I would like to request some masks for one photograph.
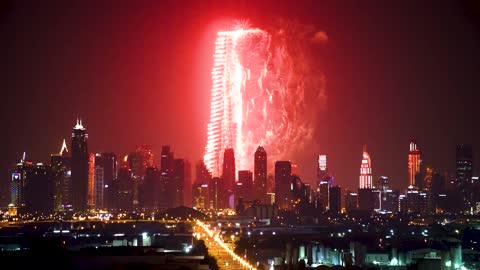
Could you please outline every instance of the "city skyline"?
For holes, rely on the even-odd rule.
[[[172,53],[172,44],[163,44],[157,39],[159,31],[171,37],[176,31],[159,24],[166,12],[155,9],[148,11],[146,6],[131,7],[135,18],[122,16],[126,11],[119,7],[108,11],[106,17],[118,22],[123,18],[125,25],[109,26],[103,22],[94,34],[88,34],[92,26],[88,23],[96,14],[87,15],[88,7],[81,6],[76,10],[57,8],[44,13],[38,6],[25,7],[20,4],[12,4],[6,9],[19,17],[2,17],[16,27],[10,28],[1,23],[1,34],[8,36],[26,27],[18,41],[9,40],[2,47],[3,52],[8,52],[7,63],[13,75],[4,81],[7,92],[2,120],[8,132],[2,136],[2,149],[6,149],[2,170],[2,184],[8,181],[8,168],[18,160],[25,150],[28,158],[40,162],[47,162],[51,153],[56,152],[62,140],[69,137],[72,120],[80,116],[89,130],[89,148],[96,152],[114,152],[120,157],[131,152],[137,145],[148,143],[159,157],[162,145],[171,145],[178,155],[190,161],[200,160],[203,156],[210,98],[212,41],[216,33],[223,25],[215,19],[222,7],[228,16],[250,19],[253,25],[265,26],[258,14],[247,15],[247,6],[235,13],[228,4],[210,10],[203,16],[189,10],[191,16],[175,30],[197,30],[188,26],[192,21],[198,23],[198,32],[184,38],[176,37],[172,43],[180,44],[178,59],[168,57],[164,51]],[[432,49],[436,54],[444,53],[446,59],[434,68],[436,61],[425,50],[429,44],[420,43],[417,49],[379,25],[365,20],[354,14],[350,21],[331,17],[332,10],[320,5],[313,5],[312,10],[324,16],[317,19],[304,8],[297,7],[288,12],[286,3],[279,5],[267,18],[274,17],[275,12],[288,19],[300,14],[306,15],[305,22],[326,33],[329,39],[314,57],[320,60],[327,80],[327,93],[326,110],[320,115],[315,142],[304,155],[292,161],[298,166],[303,181],[311,184],[315,183],[317,158],[320,153],[328,155],[328,167],[338,185],[355,188],[358,182],[358,167],[362,144],[367,144],[372,158],[374,180],[383,175],[389,176],[391,186],[402,187],[408,182],[406,157],[410,140],[415,139],[421,147],[423,164],[434,168],[455,171],[455,144],[473,144],[474,159],[478,160],[479,135],[474,103],[478,87],[473,79],[478,73],[469,63],[472,57],[478,60],[477,41],[468,38],[476,32],[468,19],[455,17],[462,11],[463,6],[441,3],[434,12],[448,16],[450,29],[458,35],[456,44],[462,44],[464,51],[455,50],[438,29],[439,21],[432,17],[414,18],[414,22],[425,22],[424,28],[410,32],[405,29],[399,16],[413,4],[397,4],[400,11],[383,13],[368,4],[362,10],[382,22],[391,22],[390,27],[410,39],[418,38],[427,28],[436,47]],[[367,38],[377,42],[380,58],[360,48],[355,49],[347,46],[353,37],[360,45],[376,45],[363,39],[360,33],[352,28],[355,22],[365,28],[381,30],[367,33]],[[24,45],[33,40],[38,44],[35,53],[25,54],[37,62],[46,64],[46,70],[35,73],[40,66],[35,66],[25,71],[28,81],[22,78],[22,71],[27,59],[17,57],[32,49]],[[398,54],[412,53],[432,70],[409,69],[410,64],[391,54],[396,51],[387,46],[399,43]],[[369,81],[353,71],[364,64],[379,78],[386,76],[393,81],[389,82],[381,79]],[[112,53],[99,58],[98,69],[88,72],[97,57],[108,51],[112,42],[120,38],[132,40],[131,43],[119,44]],[[120,54],[131,67],[119,68],[107,63]],[[89,57],[71,70],[61,68],[77,60],[82,55]],[[73,38],[64,32],[79,34],[68,47],[61,38]],[[171,3],[163,8],[179,15],[179,7]],[[447,69],[448,63],[458,63],[462,67],[459,72]],[[136,34],[129,32],[128,22],[143,29]],[[447,72],[453,83],[435,75]],[[188,80],[180,80],[175,72],[183,72]],[[417,12],[419,17],[429,9],[421,6]],[[18,20],[27,18],[31,25],[23,26]],[[139,120],[139,113],[151,116],[148,120]],[[111,40],[99,37],[109,30]],[[21,111],[17,105],[20,99],[26,99]],[[352,64],[342,64],[348,56],[352,57]],[[275,160],[269,159],[268,168],[272,171]],[[183,65],[191,61],[194,67],[190,69]],[[163,65],[164,61],[172,66],[169,71]],[[42,55],[48,55],[52,59],[50,64]],[[371,120],[367,123],[356,120],[365,118]],[[409,83],[402,82],[404,77],[410,78]],[[405,99],[410,95],[416,95],[416,99]],[[351,11],[347,7],[343,12],[350,15]],[[397,16],[389,21],[387,14]],[[253,168],[236,168],[240,170],[253,170]],[[138,67],[145,73],[134,72]],[[361,90],[353,90],[357,83]],[[183,45],[187,40],[194,45]],[[427,98],[433,98],[436,102],[429,102]],[[42,38],[35,38],[37,31]],[[456,97],[449,100],[454,91]],[[174,79],[168,84],[169,76]],[[71,55],[78,51],[78,56]]]

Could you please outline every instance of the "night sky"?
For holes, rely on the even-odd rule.
[[[327,78],[328,107],[319,119],[315,149],[328,155],[328,166],[337,184],[351,188],[357,188],[362,146],[367,143],[372,159],[374,179],[387,174],[395,188],[405,188],[407,184],[407,160],[409,141],[415,138],[421,148],[425,164],[436,168],[454,170],[456,142],[474,144],[477,174],[480,161],[480,94],[480,5],[472,1],[334,1],[253,1],[99,1],[3,1],[0,5],[0,63],[1,115],[0,166],[3,192],[9,177],[7,171],[26,150],[28,160],[48,162],[51,153],[59,151],[63,137],[70,143],[71,132],[77,116],[82,118],[89,135],[89,150],[94,152],[113,151],[122,156],[134,150],[139,143],[152,144],[158,162],[162,144],[171,144],[176,157],[187,158],[193,163],[203,157],[210,106],[210,74],[215,34],[227,19],[249,19],[254,26],[282,18],[307,24],[327,33],[329,39],[317,56]],[[297,162],[304,182],[314,182],[316,156],[306,156]]]

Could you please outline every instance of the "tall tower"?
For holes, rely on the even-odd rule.
[[[275,201],[279,208],[284,209],[289,209],[290,207],[291,190],[292,168],[290,161],[275,161]]]
[[[81,120],[77,119],[76,125],[74,126],[72,135],[71,152],[71,164],[72,168],[71,175],[71,195],[74,212],[81,212],[87,209],[88,174],[89,170],[89,156],[87,144],[88,135],[85,128],[82,124]]]
[[[325,177],[328,176],[327,161],[327,156],[325,155],[319,155],[318,157],[317,176],[317,183],[324,180]]]
[[[419,149],[417,144],[413,141],[411,142],[410,143],[410,149],[408,157],[408,166],[409,186],[411,186],[415,187],[419,184],[415,181],[417,176],[420,172],[421,162],[421,154],[420,149]]]
[[[117,177],[117,159],[115,153],[97,153],[95,156],[95,203],[97,209],[109,208],[113,207],[112,196],[112,186],[113,182]]]
[[[366,145],[364,145],[363,148],[363,153],[360,171],[359,184],[359,188],[362,189],[369,189],[373,187],[372,184],[372,176],[371,159],[366,149]]]
[[[463,202],[463,210],[469,211],[475,207],[475,191],[474,186],[472,181],[473,159],[473,153],[471,145],[462,144],[458,144],[456,147],[456,182],[457,190],[462,194]]]
[[[256,151],[254,155],[254,173],[255,199],[258,199],[264,202],[266,201],[267,185],[267,156],[266,152],[262,146],[259,146]]]
[[[222,177],[222,181],[224,181],[224,187],[228,190],[233,191],[235,187],[235,179],[236,175],[235,160],[234,149],[232,148],[228,148],[224,150],[223,164]]]
[[[159,208],[162,210],[173,208],[175,201],[176,185],[175,187],[173,179],[174,177],[174,154],[170,151],[170,146],[166,145],[162,147],[161,157],[160,180],[161,180],[160,187],[160,195],[161,197],[159,201]]]

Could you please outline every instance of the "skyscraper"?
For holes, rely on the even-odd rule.
[[[224,187],[228,190],[233,191],[235,186],[236,169],[235,166],[235,157],[233,148],[226,148],[224,152],[223,162],[222,179],[224,182]]]
[[[173,190],[169,190],[169,192],[174,193],[174,202],[173,207],[177,207],[183,205],[184,205],[184,196],[185,174],[185,161],[182,159],[174,159],[173,181]]]
[[[129,167],[132,171],[132,178],[134,182],[134,194],[133,192],[134,200],[133,202],[136,207],[139,202],[139,191],[144,179],[146,172],[147,167],[154,167],[154,156],[150,146],[144,144],[138,146],[136,150],[128,155],[128,159]]]
[[[341,210],[341,188],[338,186],[331,186],[329,192],[329,212],[333,214],[339,214]]]
[[[364,145],[363,148],[363,152],[361,166],[360,170],[359,187],[361,189],[368,189],[372,188],[372,176],[371,159],[369,154],[366,149],[366,145]]]
[[[235,191],[235,195],[238,202],[238,198],[242,198],[246,201],[250,201],[254,199],[257,199],[256,195],[252,193],[253,187],[253,175],[251,171],[247,170],[242,170],[238,171],[238,182],[237,188]]]
[[[321,181],[328,175],[327,162],[327,156],[325,155],[319,155],[318,157],[317,176],[317,184]]]
[[[475,207],[476,199],[476,193],[479,190],[475,190],[472,180],[473,162],[473,153],[471,145],[462,144],[458,144],[456,147],[456,182],[457,190],[462,194],[463,202],[463,211],[471,211]]]
[[[117,159],[115,153],[97,153],[95,156],[95,200],[96,208],[99,209],[108,208],[112,207],[111,199],[112,193],[111,195],[112,184],[114,180],[117,176]]]
[[[54,178],[51,173],[51,167],[45,165],[41,163],[37,163],[27,174],[27,178],[28,180],[25,185],[25,208],[26,212],[31,213],[51,213],[54,209]]]
[[[421,162],[421,154],[420,149],[419,149],[417,144],[413,141],[411,142],[410,143],[410,151],[408,157],[408,168],[409,186],[413,186],[413,187],[417,186],[416,180],[417,174],[421,173],[420,172]]]
[[[26,179],[32,175],[30,172],[34,169],[33,163],[25,161],[25,153],[24,156],[20,161],[10,172],[11,179],[10,186],[10,203],[16,207],[21,208],[25,206],[25,187],[29,179]]]
[[[255,190],[254,194],[255,198],[263,202],[267,201],[266,200],[267,188],[267,156],[266,152],[262,146],[259,146],[256,151],[254,155],[254,184]]]
[[[71,175],[71,196],[74,211],[79,212],[85,211],[87,208],[88,182],[89,160],[89,154],[87,144],[88,135],[85,128],[82,124],[81,120],[77,119],[76,125],[74,126],[72,135],[71,152],[71,163],[72,168]]]
[[[158,200],[160,196],[159,194],[160,180],[160,171],[155,167],[149,167],[146,169],[146,173],[139,197],[140,201],[140,206],[146,209],[153,210],[158,208]]]
[[[291,207],[290,201],[291,195],[291,173],[292,169],[290,161],[275,161],[275,201],[279,208],[284,209],[290,209]]]
[[[94,153],[89,153],[88,168],[88,183],[87,200],[88,208],[90,209],[94,209],[96,204],[95,201],[95,188],[96,184],[95,171],[95,157]]]
[[[54,177],[54,207],[55,211],[71,210],[70,185],[71,183],[71,161],[67,147],[65,139],[64,140],[60,152],[51,155],[51,161],[52,177]]]
[[[176,188],[174,184],[173,178],[174,166],[174,154],[170,150],[170,146],[166,145],[162,147],[161,158],[160,179],[161,181],[159,190],[160,192],[159,209],[164,210],[169,209],[167,208],[172,208],[175,202],[175,194]]]

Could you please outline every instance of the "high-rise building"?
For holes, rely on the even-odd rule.
[[[30,179],[26,179],[31,176],[31,172],[33,171],[34,167],[33,163],[30,161],[25,161],[25,153],[23,157],[20,161],[10,172],[11,179],[10,186],[10,203],[14,206],[21,209],[25,206],[25,187],[29,180]]]
[[[476,192],[478,192],[474,187],[472,180],[473,164],[473,151],[471,145],[462,144],[458,144],[456,147],[456,186],[457,190],[461,193],[463,200],[463,211],[472,212],[475,207],[476,201]]]
[[[158,208],[159,193],[160,183],[160,172],[157,167],[149,167],[146,169],[146,173],[139,197],[140,201],[140,206],[145,209],[153,210]]]
[[[133,194],[134,198],[133,202],[135,206],[138,206],[140,198],[139,197],[139,192],[143,182],[146,172],[147,167],[154,167],[154,154],[149,145],[144,144],[138,146],[136,150],[128,155],[128,161],[129,167],[132,171],[132,178],[134,182],[134,192]]]
[[[427,166],[425,170],[425,176],[422,182],[422,186],[420,188],[424,189],[431,190],[432,182],[433,172],[433,168],[429,166]]]
[[[292,205],[290,201],[291,195],[291,175],[292,175],[291,171],[292,169],[290,161],[275,161],[275,201],[278,207],[282,209],[290,209]]]
[[[269,193],[274,194],[275,192],[275,179],[273,174],[271,173],[270,172],[267,176],[267,194]]]
[[[237,188],[235,191],[236,199],[243,198],[244,201],[252,201],[252,200],[257,198],[255,194],[254,195],[252,191],[253,189],[253,175],[251,171],[247,170],[239,170],[238,173],[238,179]]]
[[[195,175],[196,175],[194,184],[192,186],[192,199],[193,207],[196,207],[198,209],[206,209],[210,208],[209,200],[208,195],[209,197],[208,190],[208,186],[212,178],[210,173],[204,163],[202,159],[196,163],[195,168]]]
[[[383,192],[386,192],[389,188],[390,184],[389,182],[389,178],[386,176],[381,176],[379,179],[379,184],[378,188]]]
[[[224,199],[223,201],[224,194],[222,194],[223,186],[224,181],[221,178],[217,177],[213,177],[208,185],[209,190],[208,195],[209,193],[209,203],[210,209],[223,209],[227,207],[224,203]]]
[[[165,210],[173,207],[175,203],[176,187],[173,180],[174,164],[174,154],[170,150],[170,146],[166,145],[162,147],[161,158],[161,166],[160,171],[161,175],[160,192],[159,197],[160,195],[159,208],[161,210]]]
[[[95,205],[97,209],[110,208],[112,207],[111,198],[112,195],[111,192],[113,180],[117,178],[117,159],[115,153],[97,153],[95,156]]]
[[[332,186],[334,187],[330,187],[329,194],[329,212],[333,214],[339,214],[341,210],[341,188],[338,186]]]
[[[358,193],[348,192],[346,194],[345,203],[345,207],[347,212],[349,212],[358,208]]]
[[[114,200],[114,208],[124,211],[129,211],[133,209],[133,182],[131,169],[127,168],[129,167],[125,165],[118,170],[118,175],[117,179],[113,182]]]
[[[417,175],[420,173],[421,163],[421,154],[420,149],[419,149],[417,144],[413,141],[411,142],[410,143],[410,149],[408,157],[408,168],[409,186],[413,187],[417,186],[416,179]]]
[[[222,175],[222,179],[224,182],[224,187],[228,190],[233,191],[235,186],[236,169],[235,166],[235,157],[233,148],[227,148],[224,150],[223,165]]]
[[[188,207],[192,207],[192,182],[191,163],[187,160],[185,158],[184,163],[184,174],[183,195],[183,205],[187,206]]]
[[[378,200],[378,197],[375,191],[375,189],[370,188],[366,188],[364,189],[358,189],[358,207],[360,210],[369,211],[373,211],[377,205],[376,201]]]
[[[96,204],[95,201],[96,196],[95,195],[96,182],[95,175],[95,156],[94,152],[89,154],[88,173],[88,183],[87,200],[88,208],[90,209],[94,209]]]
[[[65,139],[64,140],[61,149],[59,153],[55,153],[51,155],[51,161],[52,177],[54,177],[54,211],[62,211],[71,210],[70,186],[71,180],[71,159],[70,159]]]
[[[26,179],[28,179],[25,186],[25,211],[28,213],[51,213],[54,209],[54,177],[52,177],[51,168],[41,163],[37,163],[32,170],[27,173]]]
[[[71,164],[72,168],[71,173],[71,195],[73,210],[77,212],[82,212],[87,210],[88,183],[89,161],[89,154],[87,144],[88,135],[85,128],[82,124],[81,120],[77,119],[76,125],[74,126],[72,135],[71,152]]]
[[[317,184],[321,181],[322,181],[328,176],[327,161],[327,156],[325,155],[319,155],[318,157],[317,176]]]
[[[173,189],[169,191],[173,193],[174,193],[174,202],[173,207],[177,207],[183,205],[184,205],[184,195],[185,173],[185,161],[182,159],[174,159],[173,181]]]
[[[259,146],[255,152],[254,157],[254,193],[255,199],[265,202],[266,201],[267,187],[267,154],[263,147]]]
[[[372,172],[371,159],[369,154],[366,149],[366,145],[363,146],[363,150],[362,161],[360,171],[359,188],[362,189],[370,189],[373,187],[372,184]]]
[[[329,196],[330,188],[333,184],[333,177],[326,175],[325,175],[323,179],[318,183],[318,190],[319,204],[318,206],[322,212],[329,210]]]
[[[192,185],[192,189],[193,207],[197,209],[208,209],[210,206],[209,207],[208,187],[209,189],[208,184],[204,184],[196,183]]]

